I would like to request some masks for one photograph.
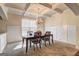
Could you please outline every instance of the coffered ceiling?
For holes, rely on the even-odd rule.
[[[63,11],[69,8],[70,9],[74,12],[76,11],[73,11],[74,7],[72,7],[72,4],[56,3],[7,3],[4,5],[8,8],[8,12],[11,13],[17,14],[17,15],[30,17],[35,19],[38,15],[38,13],[40,17],[45,18],[50,17],[55,14],[58,13],[63,13]],[[75,7],[78,8],[78,6]],[[78,3],[78,5],[79,5],[79,4]]]
[[[31,4],[27,11],[25,12],[31,12],[29,13],[37,14],[38,16],[38,12],[41,16],[42,15],[49,11],[50,9],[40,4]]]
[[[20,10],[24,10],[24,9],[26,5],[25,3],[6,3],[5,5],[8,7],[15,8]]]
[[[33,18],[37,17],[39,13],[39,16],[43,17],[44,14],[47,14],[52,8],[50,8],[50,6],[52,7],[52,5],[55,5],[55,4],[46,4],[46,3],[44,4],[44,3],[41,4],[41,3],[32,3],[30,4],[28,3],[28,4],[27,3],[25,4],[25,3],[7,3],[5,5],[8,8],[8,11],[9,13],[13,13],[18,15],[22,15],[23,16],[24,15],[25,16],[33,17]],[[25,11],[25,9],[27,10]],[[29,4],[29,5],[28,4]],[[45,17],[45,16],[44,16]]]

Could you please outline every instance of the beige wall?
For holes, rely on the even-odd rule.
[[[54,15],[50,18],[47,19],[46,22],[47,25],[46,26],[61,25],[70,24],[71,25],[75,25],[76,21],[74,20],[77,20],[75,15],[71,12],[72,11],[68,9],[61,14],[58,13]]]
[[[22,17],[17,15],[8,13],[8,26],[20,26],[21,25],[21,21]]]
[[[7,33],[7,41],[9,42],[13,42],[21,40],[21,21],[22,17],[17,15],[8,13],[8,20]]]
[[[46,22],[45,25],[45,26],[49,26],[47,27],[51,26],[51,27],[55,26],[59,26],[60,24],[60,26],[67,25],[75,25],[76,26],[76,30],[77,38],[74,40],[76,40],[76,44],[79,45],[79,16],[77,16],[69,9],[65,10],[62,14],[56,14],[52,16],[52,17],[47,19],[45,22]]]

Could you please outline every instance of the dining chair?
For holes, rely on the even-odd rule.
[[[32,40],[34,48],[34,52],[35,50],[35,44],[38,49],[38,46],[37,44],[39,44],[40,49],[41,47],[41,37],[40,36],[42,35],[41,31],[39,32],[35,32],[34,35],[35,39],[33,40]]]
[[[50,46],[50,36],[51,32],[50,31],[46,31],[45,36],[43,40],[44,40],[45,46],[47,46],[46,43],[48,40]]]

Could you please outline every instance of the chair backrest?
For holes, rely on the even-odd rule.
[[[45,35],[48,35],[46,36],[45,37],[45,38],[50,39],[50,36],[48,36],[52,33],[50,31],[46,31]]]
[[[42,32],[40,31],[38,31],[38,35],[41,36],[42,34]]]
[[[38,36],[38,33],[36,32],[34,32],[34,37]]]
[[[42,39],[40,39],[41,33],[42,32],[34,32],[34,37],[38,37],[35,39],[34,39],[37,43],[38,41]]]
[[[41,36],[42,34],[42,32],[40,31],[38,31],[34,33],[34,36]]]
[[[45,35],[50,35],[52,33],[50,31],[46,31]]]

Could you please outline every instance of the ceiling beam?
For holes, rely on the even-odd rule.
[[[79,15],[79,7],[77,3],[65,3],[66,7],[67,6],[73,11],[75,15]]]
[[[30,4],[31,3],[26,3],[25,8],[24,8],[26,12],[28,8],[29,8]]]
[[[29,8],[30,4],[31,3],[26,3],[23,14],[24,15],[28,8]]]
[[[46,7],[51,9],[52,7],[53,6],[47,3],[38,3]]]
[[[62,9],[56,8],[54,10],[59,13],[60,13],[60,14],[64,12],[61,10]]]
[[[24,17],[26,12],[30,5],[30,3],[26,3],[23,14],[22,15],[22,19]]]
[[[0,19],[7,20],[8,19],[7,14],[5,11],[6,11],[4,6],[0,6]]]

